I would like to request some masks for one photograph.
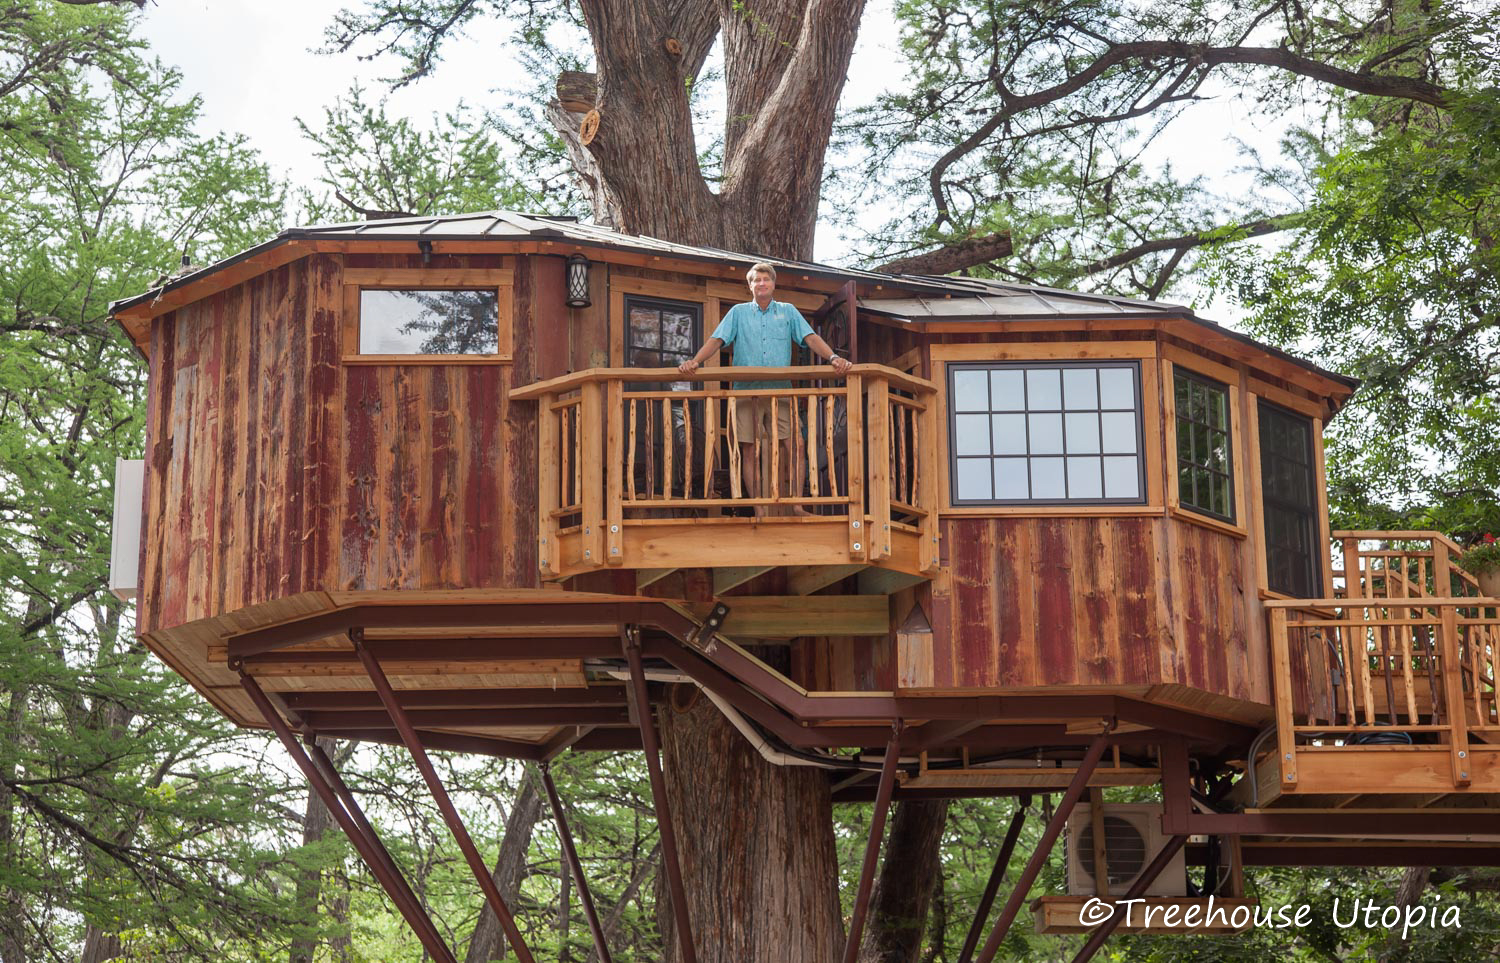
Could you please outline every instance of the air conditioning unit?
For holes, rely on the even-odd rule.
[[[1160,830],[1161,804],[1119,804],[1103,806],[1104,856],[1109,894],[1113,899],[1124,895],[1160,850],[1165,840]],[[1068,895],[1087,896],[1096,895],[1094,827],[1091,806],[1079,803],[1070,815],[1066,837]],[[1188,896],[1184,854],[1180,849],[1147,889],[1145,896]]]

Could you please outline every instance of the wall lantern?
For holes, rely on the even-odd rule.
[[[567,259],[567,305],[572,308],[585,308],[590,306],[589,279],[590,263],[584,255],[575,253]]]

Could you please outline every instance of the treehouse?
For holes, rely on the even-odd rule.
[[[1054,840],[1066,829],[1078,865],[1073,896],[1236,897],[1242,865],[1493,864],[1500,860],[1500,725],[1495,696],[1497,603],[1451,564],[1455,547],[1435,532],[1329,532],[1320,436],[1356,384],[1171,305],[964,278],[895,276],[778,260],[775,298],[793,304],[854,367],[843,377],[824,364],[730,369],[730,352],[688,376],[678,371],[746,292],[747,256],[618,234],[571,220],[502,213],[302,228],[114,306],[114,316],[150,363],[149,413],[138,502],[126,498],[118,530],[139,526],[139,547],[119,551],[121,590],[137,593],[141,639],[234,722],[275,729],[436,960],[453,958],[312,736],[321,734],[407,745],[441,803],[446,797],[425,753],[440,748],[545,762],[570,749],[645,751],[652,773],[679,938],[691,942],[650,711],[680,686],[698,687],[772,762],[791,754],[825,767],[837,801],[875,801],[877,831],[891,799],[1061,793],[1061,804],[979,958],[990,959]],[[1143,814],[1100,805],[1104,786],[1160,786],[1161,803]],[[786,414],[746,437],[737,410],[769,396]],[[849,939],[858,945],[874,855],[857,891]],[[484,883],[488,878],[454,811],[448,821]],[[1144,839],[1133,857],[1120,851],[1119,832]],[[1037,916],[1058,927],[1055,899]]]

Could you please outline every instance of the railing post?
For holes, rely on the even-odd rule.
[[[919,569],[924,573],[935,572],[939,563],[939,512],[940,494],[938,490],[939,473],[937,462],[938,433],[936,392],[923,396],[923,406],[918,417],[921,438],[917,453],[917,462],[919,502],[917,506],[925,512],[921,519],[919,549]]]
[[[537,520],[538,555],[539,567],[543,576],[557,576],[560,572],[560,549],[557,531],[557,519],[553,512],[560,507],[559,450],[558,418],[553,408],[557,398],[556,394],[548,393],[538,399],[538,497]]]
[[[1438,597],[1449,597],[1454,595],[1451,574],[1452,569],[1450,549],[1446,541],[1434,538],[1432,542],[1433,562],[1434,595]]]
[[[849,554],[851,561],[861,562],[865,559],[870,540],[864,524],[865,512],[865,422],[863,383],[862,375],[851,374],[847,377],[846,424],[849,536]]]
[[[1342,564],[1345,581],[1345,596],[1350,599],[1372,597],[1373,587],[1366,589],[1360,561],[1359,539],[1347,537],[1342,540]]]
[[[613,377],[606,385],[607,402],[604,412],[607,438],[605,463],[606,563],[617,567],[624,562],[622,492],[624,448],[623,433],[624,406],[622,381]]]
[[[1273,659],[1273,688],[1272,697],[1276,715],[1278,747],[1278,770],[1281,775],[1281,783],[1284,790],[1295,790],[1297,783],[1295,748],[1296,743],[1292,707],[1293,692],[1289,653],[1288,614],[1285,608],[1273,607],[1270,611],[1270,629]]]
[[[869,532],[866,540],[869,560],[874,561],[885,558],[890,554],[891,484],[890,471],[891,425],[888,383],[885,378],[876,377],[869,380],[866,390],[866,427],[868,474]]]
[[[1462,670],[1458,634],[1457,605],[1440,601],[1441,615],[1440,646],[1442,653],[1442,669],[1447,718],[1449,729],[1450,756],[1454,787],[1467,788],[1471,781],[1470,751],[1467,733],[1466,710],[1461,674]]]
[[[578,452],[582,485],[580,496],[582,513],[582,558],[585,566],[596,567],[604,565],[604,467],[602,461],[603,434],[602,387],[597,381],[588,381],[581,386],[581,411]]]

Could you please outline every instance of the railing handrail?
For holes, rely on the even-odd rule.
[[[1451,552],[1460,554],[1464,551],[1463,547],[1441,532],[1426,530],[1399,530],[1387,531],[1365,530],[1340,530],[1330,532],[1331,539],[1340,540],[1351,538],[1374,541],[1409,540],[1428,540],[1446,545]]]
[[[601,367],[588,369],[533,383],[511,390],[509,397],[513,400],[527,400],[578,389],[584,384],[614,381],[632,383],[752,381],[801,381],[843,379],[827,365],[796,365],[784,367],[702,367],[691,374],[684,374],[674,367],[648,368]],[[922,393],[936,392],[935,382],[880,364],[862,363],[853,366],[847,374],[876,376],[901,389]]]

